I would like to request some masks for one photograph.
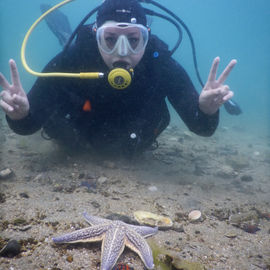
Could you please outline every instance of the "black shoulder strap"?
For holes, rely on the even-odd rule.
[[[76,46],[79,46],[84,48],[88,48],[95,49],[95,46],[97,49],[97,43],[95,38],[95,34],[93,32],[93,24],[88,24],[90,25],[85,25],[80,28],[78,32],[77,37],[75,42]]]

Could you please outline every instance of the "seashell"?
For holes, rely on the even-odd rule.
[[[202,215],[200,211],[198,210],[194,210],[190,212],[188,216],[188,219],[191,221],[197,221],[201,219]]]
[[[144,211],[135,211],[134,214],[135,219],[141,224],[152,226],[156,226],[160,228],[168,228],[172,227],[173,223],[171,219],[168,217],[155,214],[150,212]]]
[[[228,238],[231,238],[232,239],[237,237],[237,234],[233,232],[229,232],[224,235]]]

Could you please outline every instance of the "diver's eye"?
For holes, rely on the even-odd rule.
[[[117,39],[116,38],[112,36],[109,36],[105,38],[106,44],[108,48],[113,49],[117,41]]]
[[[139,39],[135,37],[132,37],[128,39],[131,47],[134,49],[136,48],[139,42]]]

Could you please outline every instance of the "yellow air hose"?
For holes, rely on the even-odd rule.
[[[25,58],[25,54],[26,46],[28,39],[32,32],[39,23],[50,13],[56,9],[74,0],[65,0],[60,3],[56,5],[48,10],[38,18],[30,28],[26,34],[22,44],[21,51],[21,60],[24,67],[29,73],[35,76],[42,77],[68,77],[84,79],[96,79],[101,78],[105,75],[104,74],[99,72],[92,72],[72,73],[63,73],[59,72],[45,73],[37,72],[32,70],[28,65]]]

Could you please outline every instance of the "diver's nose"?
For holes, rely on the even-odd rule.
[[[122,34],[119,38],[118,54],[120,56],[127,56],[128,54],[128,42],[127,38],[123,35]]]

